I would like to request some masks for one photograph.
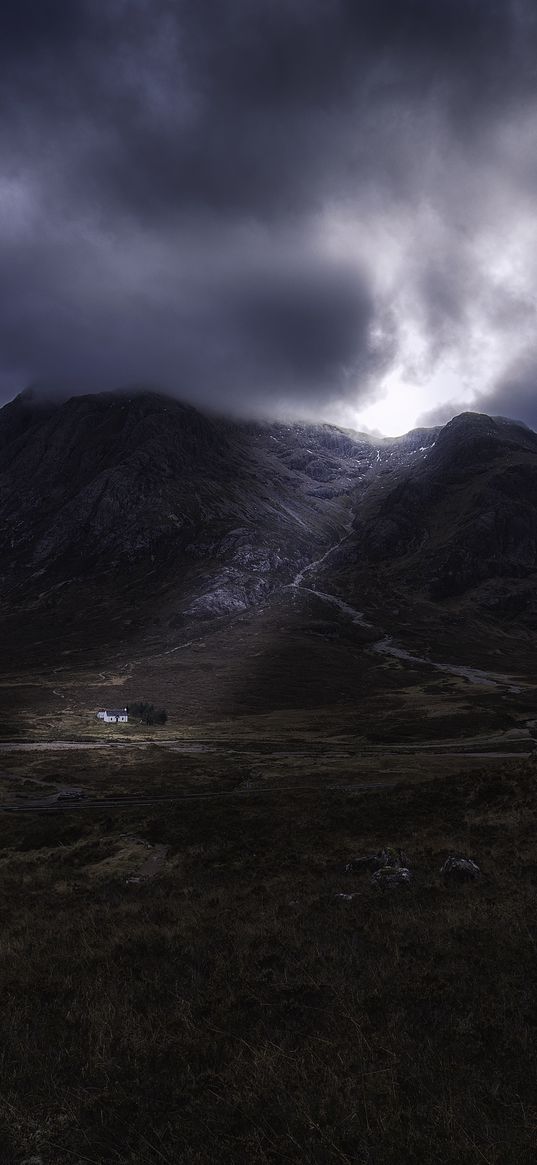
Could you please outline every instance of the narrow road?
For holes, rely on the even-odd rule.
[[[397,782],[377,782],[332,786],[324,784],[311,786],[294,786],[275,788],[238,789],[197,793],[186,793],[149,796],[145,795],[95,799],[85,798],[77,800],[25,803],[12,803],[0,806],[0,813],[34,813],[43,814],[73,812],[90,809],[106,810],[179,803],[186,801],[231,797],[246,797],[308,792],[322,793],[360,792],[394,788]]]
[[[67,751],[71,750],[82,751],[97,749],[116,748],[148,748],[155,742],[149,740],[145,741],[118,740],[110,739],[111,740],[82,741],[49,740],[45,741],[0,741],[0,752],[26,752],[52,750],[57,751]]]

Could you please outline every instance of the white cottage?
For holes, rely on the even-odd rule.
[[[121,709],[114,709],[102,710],[97,713],[97,717],[107,723],[124,723],[128,722],[128,710],[126,707]]]

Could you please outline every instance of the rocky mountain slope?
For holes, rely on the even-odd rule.
[[[19,659],[50,659],[54,652],[136,642],[149,638],[165,652],[208,625],[218,628],[271,602],[281,625],[282,611],[316,599],[326,608],[308,615],[325,624],[359,608],[369,622],[388,633],[419,625],[452,632],[454,610],[460,624],[475,616],[494,633],[531,636],[537,623],[537,435],[523,426],[504,419],[464,413],[440,429],[417,430],[395,440],[380,439],[326,425],[244,423],[202,413],[156,393],[106,394],[76,397],[62,403],[42,401],[26,391],[0,411],[0,618],[8,651]]]
[[[132,396],[91,396],[75,398],[53,409],[38,405],[24,393],[0,412],[2,546],[4,563],[19,585],[27,589],[31,579],[52,572],[64,574],[68,565],[79,574],[157,561],[164,571],[182,560],[225,562],[236,560],[245,574],[274,574],[335,535],[341,520],[341,495],[358,474],[356,458],[364,455],[364,443],[323,428],[311,434],[316,450],[306,450],[294,430],[234,425],[155,394],[145,393]]]
[[[200,414],[194,409],[153,393],[77,397],[59,405],[43,403],[26,392],[0,411],[0,492],[2,584],[3,599],[55,605],[52,588],[77,586],[114,573],[118,589],[153,570],[156,591],[172,580],[185,608],[200,615],[230,611],[247,606],[290,576],[300,565],[336,540],[344,527],[352,490],[370,471],[375,454],[368,439],[326,426],[242,425]]]
[[[375,567],[387,584],[401,588],[406,593],[432,600],[439,605],[457,599],[482,611],[515,618],[529,626],[537,626],[537,606],[534,599],[537,564],[537,435],[525,426],[500,418],[468,413],[456,417],[438,432],[430,446],[411,454],[406,463],[391,470],[391,458],[354,514],[352,538],[347,542],[347,562]]]

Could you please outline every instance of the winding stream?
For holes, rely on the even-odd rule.
[[[511,694],[519,694],[522,689],[515,684],[513,677],[491,672],[468,666],[439,662],[413,654],[397,644],[392,637],[386,635],[371,645],[369,649],[374,652],[413,664],[418,664],[430,667],[445,674],[458,676],[475,685],[493,688],[506,688]],[[305,566],[289,585],[292,590],[308,593],[336,607],[355,624],[365,628],[370,628],[374,625],[366,620],[364,614],[336,596],[303,585],[304,576],[321,565],[335,547],[333,547],[320,558]]]
[[[412,663],[416,663],[429,666],[444,673],[456,675],[466,679],[473,684],[491,687],[507,687],[508,691],[514,694],[520,693],[521,688],[514,685],[512,677],[486,671],[471,667],[437,662],[425,657],[415,655],[396,645],[391,637],[387,636],[372,645],[371,649],[379,654],[383,654]]]

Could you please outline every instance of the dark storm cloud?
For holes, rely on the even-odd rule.
[[[8,396],[29,380],[58,378],[78,391],[144,378],[202,404],[265,412],[275,407],[321,415],[341,402],[358,405],[371,400],[390,369],[424,380],[448,352],[464,357],[469,336],[482,330],[511,338],[521,298],[527,315],[533,272],[522,292],[509,276],[489,271],[489,241],[505,228],[506,208],[520,224],[537,183],[531,164],[531,117],[537,93],[534,65],[537,35],[533,5],[519,0],[188,0],[18,0],[6,0],[0,18],[0,134],[2,139],[0,253],[0,385]]]
[[[342,0],[230,1],[172,4],[164,0],[36,3],[5,5],[2,35],[3,88],[25,112],[30,107],[40,135],[49,110],[66,121],[48,125],[50,139],[86,137],[86,149],[71,180],[88,179],[88,200],[102,195],[107,211],[131,209],[145,219],[190,208],[226,211],[232,215],[301,214],[325,197],[369,176],[397,184],[413,169],[404,153],[413,135],[408,116],[438,100],[448,121],[468,134],[493,107],[504,109],[533,83],[532,18],[517,5],[492,0]],[[374,146],[389,146],[389,155],[379,158]]]
[[[471,406],[472,411],[484,412],[492,416],[501,416],[524,422],[537,431],[537,346],[534,345],[515,360],[504,372],[499,380],[488,392],[477,395]],[[455,399],[429,411],[420,418],[420,423],[432,426],[445,423],[454,415],[468,409],[468,405]]]
[[[225,330],[236,336],[241,348],[249,350],[250,377],[257,375],[265,389],[284,399],[302,393],[313,403],[325,401],[335,385],[337,393],[344,391],[347,383],[353,388],[357,382],[368,383],[372,373],[380,371],[391,355],[390,321],[386,320],[380,337],[374,334],[373,327],[378,324],[379,312],[366,281],[352,270],[309,261],[299,270],[294,263],[288,271],[282,262],[271,276],[261,271],[235,287],[227,310]]]
[[[483,409],[493,415],[509,416],[517,420],[523,420],[537,431],[537,347],[534,347],[518,359],[513,366],[509,368],[492,391],[483,398]]]

